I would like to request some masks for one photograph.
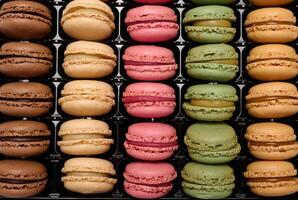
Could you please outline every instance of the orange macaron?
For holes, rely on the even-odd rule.
[[[296,86],[294,84],[283,82],[269,82],[265,83],[259,84],[250,88],[246,97],[246,107],[248,111],[248,114],[254,117],[267,119],[274,118],[280,118],[289,117],[294,115],[298,113],[298,94]]]
[[[286,5],[291,3],[295,1],[293,0],[249,0],[249,3],[253,5],[263,7],[278,6]]]
[[[292,163],[287,161],[256,161],[251,163],[247,166],[247,170],[244,173],[245,178],[247,178],[247,184],[250,188],[251,192],[259,196],[269,197],[273,197],[284,196],[294,194],[298,192],[298,178],[296,177],[297,171]]]
[[[285,160],[290,159],[298,155],[298,142],[296,142],[296,136],[293,128],[289,125],[280,123],[272,122],[263,122],[261,123],[257,123],[249,125],[246,130],[245,137],[248,141],[248,145],[249,151],[253,156],[259,159],[268,160]]]
[[[246,20],[244,24],[246,31],[248,39],[253,42],[260,43],[285,43],[293,41],[297,39],[298,33],[298,29],[296,25],[296,18],[292,11],[288,9],[277,7],[269,7],[267,8],[263,8],[252,11],[248,14]]]
[[[298,74],[298,56],[294,48],[290,46],[282,44],[264,44],[266,45],[261,45],[251,49],[247,58],[247,62],[246,69],[249,76],[253,79],[261,81],[280,81],[287,80],[295,78]]]

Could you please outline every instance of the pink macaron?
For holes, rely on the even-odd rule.
[[[173,9],[164,6],[152,5],[146,5],[130,9],[127,13],[125,20],[127,26],[127,30],[131,38],[136,41],[141,42],[162,42],[171,40],[178,36],[179,25],[177,23],[177,17]]]
[[[153,163],[141,162],[132,162],[126,166],[125,171],[123,175],[125,180],[124,183],[124,188],[127,193],[131,196],[136,198],[147,199],[154,199],[162,197],[168,194],[172,190],[173,186],[173,180],[177,177],[177,173],[175,169],[171,164],[162,162]]]
[[[127,113],[135,117],[144,118],[159,118],[166,117],[170,115],[174,112],[176,104],[175,100],[176,98],[174,89],[166,84],[149,82],[143,82],[139,83],[135,83],[128,85],[123,93],[123,97],[122,100],[126,109]]]
[[[173,0],[133,0],[136,2],[146,4],[163,4],[171,2]]]
[[[165,80],[171,78],[175,75],[178,66],[176,63],[174,55],[172,51],[166,48],[157,46],[149,45],[138,45],[132,46],[127,48],[124,53],[123,58],[125,66],[124,65],[127,75],[131,78],[136,80],[149,81],[156,81]]]
[[[131,156],[135,158],[140,160],[155,161],[159,161],[167,159],[173,155],[175,150],[179,149],[178,148],[176,129],[172,126],[167,124],[162,123],[148,122],[142,123],[135,123],[128,127],[128,131],[126,134],[126,140],[124,144],[127,153]]]

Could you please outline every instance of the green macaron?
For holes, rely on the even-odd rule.
[[[182,187],[184,192],[191,197],[195,198],[206,199],[220,199],[225,198],[231,195],[235,186],[234,182],[235,178],[233,170],[230,166],[226,165],[210,165],[202,164],[191,162],[185,165],[181,172],[182,178],[183,178]]]
[[[201,123],[197,123],[193,124],[187,129],[184,141],[187,146],[189,156],[194,160],[202,163],[213,164],[221,164],[226,163],[236,158],[239,153],[241,149],[240,145],[237,141],[237,136],[234,130],[230,125],[223,123],[212,123],[205,122]]]
[[[191,0],[194,4],[199,5],[224,5],[231,4],[235,2],[235,0]]]
[[[237,91],[233,86],[222,84],[198,84],[200,85],[195,85],[188,88],[186,94],[184,96],[186,100],[190,100],[190,102],[184,102],[183,107],[187,115],[192,118],[197,120],[208,121],[221,121],[228,120],[232,117],[234,112],[236,109],[235,104],[238,100]]]
[[[196,42],[205,43],[225,43],[230,42],[235,37],[236,29],[232,27],[232,23],[236,21],[236,17],[234,13],[233,9],[225,6],[215,5],[210,5],[208,6],[202,6],[194,8],[186,12],[185,16],[183,20],[183,24],[185,24],[185,30],[189,39]]]
[[[236,75],[239,70],[238,64],[239,64],[238,58],[238,54],[235,49],[231,46],[226,44],[206,44],[208,45],[203,45],[195,47],[189,50],[185,61],[186,63],[185,67],[186,67],[188,75],[193,78],[197,79],[213,81],[225,82],[234,79]]]

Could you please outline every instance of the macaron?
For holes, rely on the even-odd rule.
[[[297,168],[296,170],[293,164],[287,161],[256,161],[249,164],[246,169],[244,173],[245,178],[247,178],[247,184],[251,192],[259,196],[268,197],[279,197],[297,193],[298,191],[298,178],[296,177],[297,173]]]
[[[123,93],[122,101],[126,109],[127,113],[135,117],[144,118],[160,118],[170,116],[174,112],[176,104],[175,100],[176,98],[174,89],[166,84],[149,82],[142,82],[138,83],[135,83],[128,85]]]
[[[240,152],[241,148],[236,134],[234,129],[230,125],[223,123],[196,123],[189,126],[184,137],[184,142],[187,147],[189,156],[195,161],[202,163],[211,164],[221,164],[226,163],[235,159]]]
[[[197,5],[224,5],[231,4],[235,2],[235,0],[191,0],[191,2]]]
[[[65,84],[63,89],[61,92],[62,97],[58,101],[59,104],[64,112],[70,115],[77,116],[98,116],[106,114],[111,111],[112,107],[116,104],[114,99],[115,97],[112,86],[104,82],[99,81],[85,80],[74,80],[76,81],[71,81]]]
[[[8,1],[2,4],[0,11],[0,33],[6,37],[12,39],[42,39],[48,36],[51,30],[52,23],[51,11],[44,5],[35,1],[30,1],[20,0],[18,1]]]
[[[239,58],[238,54],[235,49],[231,46],[226,44],[206,44],[208,45],[203,45],[192,48],[188,51],[187,56],[185,60],[185,67],[189,76],[196,79],[206,80],[213,81],[226,82],[234,79],[236,75],[239,70]]]
[[[75,39],[80,40],[99,41],[104,40],[110,37],[115,28],[114,19],[115,21],[114,13],[108,5],[102,1],[98,0],[87,0],[89,1],[81,0],[73,0],[68,3],[64,9],[62,15],[61,21],[61,25],[65,33],[69,36]]]
[[[32,78],[43,77],[49,74],[52,68],[53,64],[53,56],[51,50],[46,46],[34,43],[26,42],[7,42],[2,45],[0,51],[0,72],[4,75],[9,77],[20,78]]]
[[[84,194],[97,194],[106,193],[112,191],[117,181],[114,177],[116,174],[116,172],[113,165],[110,161],[98,158],[79,157],[73,158],[67,160],[64,164],[64,166],[61,171],[67,175],[61,177],[61,181],[63,182],[65,189],[74,192]]]
[[[221,121],[228,120],[232,117],[234,112],[236,109],[235,104],[238,100],[237,91],[233,86],[221,84],[201,84],[197,85],[194,85],[188,88],[186,93],[184,96],[186,100],[191,100],[188,102],[184,102],[183,107],[187,115],[192,118],[197,120],[208,121]]]
[[[236,29],[232,27],[232,23],[236,21],[236,17],[234,13],[233,9],[225,6],[215,5],[210,5],[206,6],[202,6],[191,9],[185,13],[185,16],[183,20],[183,24],[185,25],[185,29],[188,39],[196,42],[205,43],[226,43],[232,41],[236,33]]]
[[[163,4],[168,3],[174,1],[172,0],[132,0],[139,3],[148,4]]]
[[[172,190],[173,186],[173,181],[177,178],[177,173],[175,169],[171,164],[163,162],[157,162],[153,163],[145,162],[133,162],[125,166],[125,170],[123,174],[124,178],[124,189],[127,194],[135,198],[144,199],[155,199],[160,198],[168,194]]]
[[[48,150],[50,142],[50,138],[49,137],[51,133],[47,124],[38,121],[24,120],[26,121],[20,120],[10,121],[4,122],[0,124],[0,153],[7,156],[14,157],[20,157],[24,158],[25,157],[36,156],[40,155],[44,153]]]
[[[293,158],[298,155],[298,142],[296,142],[296,136],[293,128],[289,125],[280,123],[272,122],[264,122],[262,123],[257,123],[249,125],[246,130],[245,137],[248,142],[248,147],[251,154],[255,157],[259,159],[266,160],[285,160]]]
[[[285,43],[293,41],[297,39],[298,33],[298,29],[296,25],[296,18],[292,11],[288,9],[275,7],[263,8],[252,11],[248,14],[244,24],[248,39],[253,42],[260,43]]]
[[[167,41],[172,40],[177,37],[179,28],[177,21],[177,17],[174,10],[170,8],[165,6],[151,5],[146,5],[130,9],[126,14],[125,23],[127,26],[127,31],[131,38],[136,41],[141,42],[163,42]]]
[[[253,5],[263,7],[278,6],[286,5],[291,3],[295,1],[293,0],[268,0],[270,1],[266,0],[249,0],[249,3]]]
[[[136,46],[131,46],[125,49],[123,57],[124,67],[129,78],[136,80],[147,81],[157,81],[166,80],[172,78],[176,73],[178,66],[175,60],[175,57],[173,51],[167,48],[158,46],[148,45],[134,45]]]
[[[47,114],[52,106],[53,92],[52,94],[51,88],[47,85],[41,83],[31,82],[13,82],[4,84],[0,88],[0,112],[5,115],[9,116],[18,117],[36,117],[41,116]]]
[[[64,56],[63,68],[66,75],[72,78],[83,78],[87,79],[102,78],[107,76],[111,74],[116,66],[116,62],[117,58],[115,54],[113,49],[109,46],[105,44],[96,42],[84,41],[77,41],[69,44],[64,52]]]
[[[158,161],[167,159],[171,157],[178,148],[178,145],[176,129],[172,126],[168,124],[163,123],[149,122],[145,122],[141,123],[136,123],[129,126],[126,135],[126,141],[123,143],[127,153],[135,159],[151,161]]]
[[[234,182],[235,178],[233,170],[230,166],[226,165],[209,165],[192,162],[188,162],[184,167],[181,172],[182,177],[183,179],[182,184],[182,188],[185,194],[189,196],[194,198],[205,199],[220,199],[225,198],[231,195],[235,186]]]
[[[62,140],[57,142],[60,149],[63,153],[70,155],[95,155],[102,154],[108,151],[113,143],[115,143],[113,139],[109,138],[112,134],[108,124],[104,122],[99,120],[89,119],[75,119],[64,122],[61,126],[58,134]]]
[[[19,197],[23,198],[37,195],[45,190],[47,183],[48,176],[47,171],[44,165],[40,163],[35,161],[23,160],[0,160],[0,196],[5,197],[12,197],[14,198]]]
[[[283,82],[267,82],[269,83],[264,83],[256,85],[250,88],[246,97],[245,97],[247,102],[246,107],[248,111],[248,114],[254,117],[259,118],[280,118],[289,117],[297,114],[298,110],[298,94],[296,86],[294,84]]]
[[[246,69],[249,76],[254,79],[261,81],[280,81],[287,80],[295,78],[298,74],[298,56],[294,48],[290,46],[281,44],[266,44],[255,47],[251,49],[247,58],[247,62]]]

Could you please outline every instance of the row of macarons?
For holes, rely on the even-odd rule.
[[[195,198],[223,198],[230,195],[235,187],[234,183],[235,177],[232,169],[226,163],[236,158],[240,151],[240,147],[235,131],[230,125],[223,123],[204,123],[200,122],[192,125],[187,129],[184,139],[190,157],[201,164],[189,162],[182,171],[183,182],[182,186],[185,193]],[[165,195],[172,190],[172,181],[176,178],[177,174],[174,167],[170,164],[161,161],[173,156],[178,147],[176,129],[170,125],[162,123],[146,122],[129,125],[124,146],[128,154],[136,159],[143,160],[142,162],[133,162],[127,165],[124,175],[125,180],[124,187],[128,194],[137,198],[157,198]],[[245,137],[248,141],[248,147],[251,154],[257,158],[272,161],[257,161],[248,165],[244,175],[248,180],[248,185],[253,193],[263,196],[280,196],[292,194],[298,191],[297,178],[294,177],[297,173],[292,164],[281,160],[293,158],[298,155],[298,145],[294,129],[286,124],[271,122],[250,124],[246,130]],[[111,135],[111,131],[106,123],[102,121],[89,119],[76,119],[65,122],[60,126],[59,135],[63,140],[57,142],[63,153],[80,156],[101,154],[108,151],[114,139],[106,138]],[[93,158],[75,158],[66,161],[62,172],[67,174],[62,179],[66,189],[84,194],[103,193],[111,191],[116,182],[111,176],[116,174],[110,162]],[[0,124],[1,137],[1,153],[13,157],[22,157],[35,156],[45,153],[49,145],[49,138],[50,131],[46,124],[35,121],[13,121]],[[9,191],[1,190],[3,196],[19,195],[24,196],[37,194],[44,185],[45,177],[43,176],[35,182],[43,181],[39,188],[26,194],[22,193],[4,193]],[[26,182],[26,178],[17,174],[15,179],[12,175],[10,179]],[[7,167],[6,173],[12,174],[18,172],[11,168],[12,172]],[[97,165],[95,169],[89,169],[93,162]],[[270,180],[275,178],[273,190]],[[207,182],[215,176],[216,182]],[[16,182],[3,181],[8,185]],[[23,171],[27,171],[25,163]],[[93,184],[87,184],[92,179]],[[288,166],[287,170],[282,168]],[[207,188],[211,189],[205,193]],[[20,165],[11,165],[18,167]],[[0,161],[5,163],[8,161]],[[32,179],[29,180],[33,184]]]
[[[185,101],[182,106],[187,116],[197,120],[206,121],[222,121],[229,120],[233,115],[236,109],[236,104],[239,100],[238,93],[234,86],[222,84],[197,84],[189,87],[184,95]],[[105,82],[93,80],[75,80],[66,83],[61,91],[61,96],[58,100],[58,103],[66,114],[77,117],[87,117],[102,116],[109,113],[115,105],[115,94],[112,86]],[[162,83],[148,82],[140,82],[127,85],[122,95],[122,102],[126,111],[130,116],[140,118],[162,118],[170,116],[174,113],[177,101],[175,91],[171,86]],[[51,88],[47,85],[35,82],[12,82],[4,84],[0,87],[0,112],[6,116],[19,117],[35,117],[47,115],[53,105],[53,100],[54,96]],[[248,90],[248,94],[245,96],[246,102],[245,106],[250,116],[265,119],[290,117],[296,115],[298,111],[298,105],[297,88],[294,84],[283,82],[269,82],[255,85]]]
[[[200,80],[225,82],[234,80],[239,70],[239,55],[238,50],[231,46],[226,44],[206,44],[189,49],[184,59],[185,63],[185,68],[189,77]],[[113,73],[117,64],[117,57],[112,47],[102,43],[87,41],[76,41],[67,45],[64,51],[64,62],[61,64],[65,74],[70,78],[85,79],[95,79],[107,77]],[[2,45],[0,49],[0,73],[8,77],[25,79],[46,77],[53,73],[53,52],[46,46],[39,44],[27,42],[7,42]],[[179,68],[177,57],[173,51],[168,48],[154,45],[134,45],[126,48],[123,53],[122,58],[127,76],[133,80],[150,81],[161,81],[171,79],[177,74]],[[290,80],[296,78],[298,73],[298,57],[294,48],[290,46],[282,44],[265,44],[253,48],[249,51],[245,68],[249,76],[253,79],[260,81],[277,81]]]
[[[112,9],[105,2],[98,0],[92,0],[87,2],[82,0],[75,0],[68,3],[63,12],[61,20],[61,25],[65,33],[76,40],[101,41],[110,37],[116,27],[114,21],[115,18]],[[32,1],[8,1],[1,6],[1,13],[0,30],[3,35],[11,39],[39,39],[47,37],[51,30],[52,22],[51,12],[45,5]],[[207,5],[194,8],[186,12],[183,22],[187,36],[190,40],[202,43],[224,43],[232,41],[236,32],[236,28],[232,28],[233,24],[236,20],[235,12],[229,7],[218,5]],[[156,5],[146,5],[130,9],[127,13],[125,20],[127,27],[127,32],[133,40],[140,42],[161,42],[173,40],[177,37],[179,30],[179,25],[177,22],[177,16],[172,8]],[[258,9],[249,13],[244,24],[249,40],[259,43],[285,43],[293,41],[297,38],[297,28],[295,24],[296,19],[292,11],[284,8],[276,7]]]

